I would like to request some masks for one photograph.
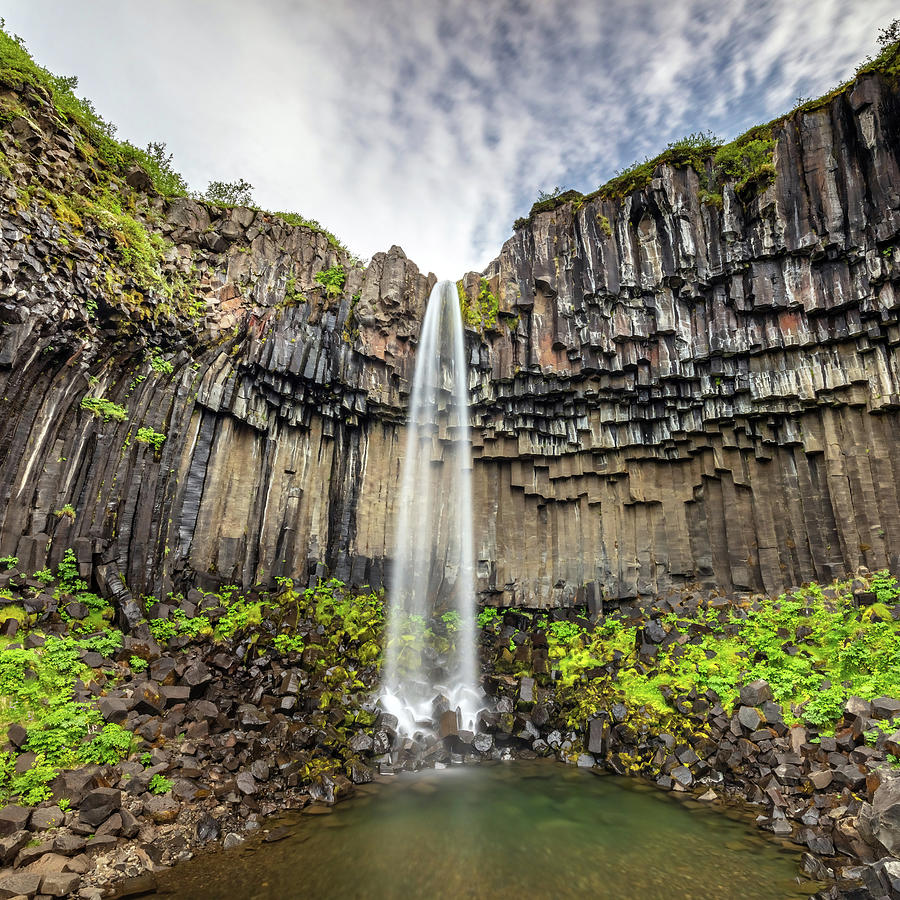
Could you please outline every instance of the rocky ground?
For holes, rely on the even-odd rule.
[[[438,697],[434,708],[437,731],[414,742],[396,735],[394,718],[379,712],[373,699],[381,650],[382,604],[377,594],[353,595],[335,580],[301,592],[285,581],[276,595],[194,592],[144,604],[145,618],[125,636],[109,624],[111,611],[65,568],[26,576],[13,566],[0,574],[0,684],[8,736],[1,769],[0,896],[119,896],[152,888],[155,870],[181,861],[216,841],[233,848],[277,811],[317,807],[350,797],[356,785],[404,768],[540,755],[652,780],[661,788],[753,811],[760,828],[806,849],[801,876],[816,897],[896,897],[900,891],[900,778],[896,777],[900,740],[900,691],[879,695],[898,645],[898,587],[881,574],[774,598],[681,593],[592,622],[569,610],[547,614],[487,608],[480,615],[483,679],[489,702],[476,732],[466,732]],[[437,666],[454,639],[455,621],[447,616],[408,628],[404,659]],[[858,643],[867,653],[845,680],[832,683],[825,677],[860,656]]]

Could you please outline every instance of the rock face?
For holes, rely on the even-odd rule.
[[[810,579],[829,580],[861,565],[876,569],[900,558],[897,428],[900,279],[900,95],[875,73],[816,110],[795,114],[775,129],[775,181],[744,202],[726,184],[721,208],[700,202],[700,178],[692,168],[659,167],[649,185],[617,202],[598,199],[541,213],[517,231],[483,274],[499,305],[497,323],[469,334],[478,584],[482,599],[499,605],[570,606],[659,593],[686,584],[772,591]],[[408,392],[419,325],[434,275],[424,276],[397,246],[361,267],[319,233],[261,212],[157,197],[137,173],[111,183],[149,231],[163,240],[157,285],[138,282],[118,267],[116,230],[100,221],[75,224],[60,206],[28,188],[29,180],[59,195],[99,165],[85,156],[77,130],[58,119],[44,96],[24,93],[28,128],[17,117],[2,136],[11,176],[0,183],[0,555],[17,555],[26,571],[57,563],[69,545],[108,594],[151,593],[228,583],[249,587],[281,575],[332,574],[351,583],[381,586],[387,579]],[[105,398],[127,411],[122,422],[82,407],[84,397]],[[330,294],[315,276],[338,264],[347,270],[344,285]],[[171,287],[180,278],[191,304],[176,310]],[[481,276],[469,272],[462,284],[471,299],[480,291]],[[140,427],[166,437],[159,447],[138,438]]]

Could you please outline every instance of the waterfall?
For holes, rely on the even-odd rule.
[[[389,585],[387,642],[381,705],[398,717],[401,732],[411,736],[449,710],[458,710],[460,727],[474,730],[477,713],[481,705],[476,672],[473,543],[467,372],[462,316],[455,284],[441,280],[431,291],[419,340],[408,417],[406,443],[397,509],[394,558]],[[441,611],[454,639],[436,663],[435,652],[426,645],[431,633],[427,623]]]

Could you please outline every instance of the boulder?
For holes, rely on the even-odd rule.
[[[8,805],[0,810],[0,836],[8,836],[26,828],[31,817],[31,810],[17,805]]]
[[[58,827],[64,822],[65,816],[61,809],[57,805],[35,809],[31,817],[30,826],[32,830],[41,831]]]
[[[80,881],[80,877],[78,874],[69,872],[61,872],[57,873],[49,873],[43,876],[40,889],[41,894],[53,897],[66,897],[76,889]]]
[[[107,819],[112,813],[121,807],[121,791],[111,788],[96,788],[88,793],[81,802],[79,813],[79,820],[87,825],[97,826]]]
[[[737,714],[738,721],[743,729],[748,732],[753,732],[757,730],[762,720],[761,714],[754,706],[746,705],[739,707]]]
[[[743,706],[752,707],[756,707],[760,706],[765,702],[774,699],[771,689],[767,682],[761,678],[740,688],[740,702]]]
[[[879,847],[892,856],[900,856],[900,776],[883,781],[874,793],[871,805],[863,804],[858,817],[858,828],[861,838],[871,845]]]
[[[40,873],[18,872],[0,877],[0,900],[6,900],[10,898],[23,896],[32,897],[39,891],[43,877]]]

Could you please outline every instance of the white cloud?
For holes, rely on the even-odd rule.
[[[165,139],[191,184],[201,189],[212,178],[245,178],[254,184],[257,202],[271,209],[296,210],[321,221],[364,256],[399,242],[420,267],[449,278],[486,264],[509,234],[512,220],[525,212],[538,191],[558,184],[590,190],[637,155],[657,152],[669,139],[709,127],[726,137],[786,110],[798,94],[815,95],[829,88],[874,46],[875,31],[894,13],[890,0],[869,0],[864,10],[838,0],[696,0],[661,2],[506,0],[480,4],[458,0],[281,0],[253,5],[233,0],[162,0],[143,6],[111,0],[6,0],[8,28],[23,34],[38,60],[55,71],[80,75],[82,91],[134,142]]]

